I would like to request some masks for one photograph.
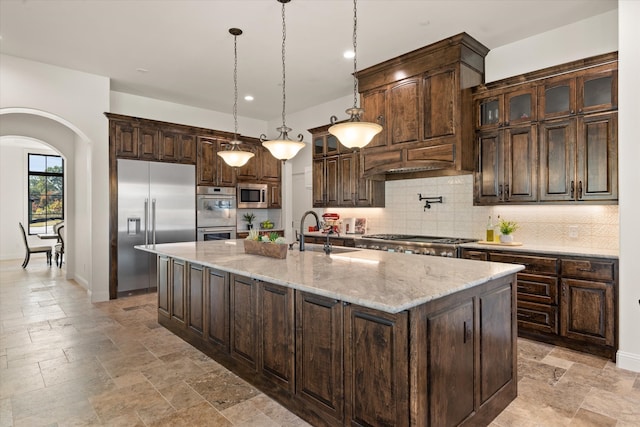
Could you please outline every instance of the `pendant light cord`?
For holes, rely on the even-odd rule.
[[[354,108],[357,108],[358,95],[358,81],[356,76],[357,68],[357,0],[354,0],[354,5],[353,9],[354,13],[353,20],[353,40],[354,62],[353,80],[354,102]]]
[[[285,53],[286,31],[285,8],[285,4],[283,1],[282,6],[282,97],[283,101],[282,110],[282,124],[283,128],[286,128],[285,119],[286,111],[285,107],[286,103],[286,90]]]
[[[234,71],[233,75],[234,81],[234,103],[233,107],[234,125],[234,139],[238,139],[238,130],[237,107],[238,94],[237,73],[237,66],[238,62],[237,47],[237,35],[234,35]]]

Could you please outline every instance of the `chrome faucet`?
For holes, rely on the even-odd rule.
[[[308,214],[309,215],[310,214],[314,216],[316,220],[316,225],[318,230],[320,230],[320,221],[318,215],[313,211],[311,210],[304,213],[301,219],[300,226],[300,240],[299,249],[300,251],[304,251],[304,222]]]

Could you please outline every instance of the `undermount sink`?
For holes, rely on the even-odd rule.
[[[350,248],[339,246],[331,246],[331,254],[340,254],[358,251],[358,249],[354,248]],[[323,245],[315,244],[305,244],[305,249],[304,251],[324,253],[324,249]],[[297,245],[295,248],[297,249]]]

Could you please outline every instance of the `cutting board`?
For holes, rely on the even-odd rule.
[[[479,241],[475,243],[486,245],[506,246],[522,246],[523,242],[497,242],[483,241]]]

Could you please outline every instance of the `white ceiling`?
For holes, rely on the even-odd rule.
[[[238,38],[239,115],[264,120],[280,118],[282,106],[281,69],[282,4],[272,0],[0,0],[0,52],[11,55],[109,77],[112,90],[230,113],[233,102],[233,37],[227,32],[230,27],[240,27],[245,33]],[[466,32],[491,49],[617,8],[617,0],[359,0],[358,5],[358,70],[462,32]],[[352,46],[353,4],[352,0],[293,0],[286,5],[286,87],[287,113],[297,111],[351,94],[353,62],[342,57],[343,52]],[[250,103],[241,100],[245,94],[252,94],[256,99]]]

